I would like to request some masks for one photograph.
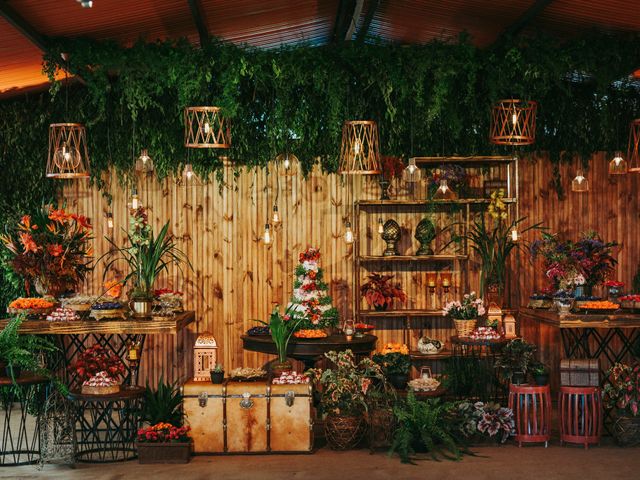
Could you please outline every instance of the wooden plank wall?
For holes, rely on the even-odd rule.
[[[294,269],[298,253],[308,246],[319,246],[331,295],[343,318],[350,318],[352,309],[353,247],[345,245],[341,237],[348,203],[353,199],[376,199],[380,195],[377,180],[354,178],[350,194],[342,178],[336,175],[324,175],[317,168],[306,180],[301,176],[277,177],[275,171],[239,169],[236,174],[231,166],[225,169],[222,184],[211,177],[209,183],[195,182],[185,185],[171,178],[159,182],[152,176],[138,179],[138,191],[156,229],[168,220],[180,246],[191,259],[194,269],[183,276],[174,269],[158,282],[158,287],[168,286],[185,291],[186,308],[196,310],[197,322],[179,338],[162,335],[148,337],[141,367],[141,380],[155,381],[162,372],[171,379],[190,371],[192,360],[191,348],[198,332],[212,331],[220,344],[219,358],[228,370],[238,366],[259,366],[269,360],[269,356],[243,351],[240,336],[255,323],[251,319],[266,319],[274,303],[286,304],[291,294]],[[520,176],[521,201],[520,214],[529,216],[532,221],[543,221],[553,230],[574,237],[581,231],[594,227],[607,239],[618,239],[622,244],[619,279],[629,283],[639,262],[635,246],[638,233],[639,201],[637,197],[638,180],[636,176],[609,178],[604,155],[597,155],[588,174],[592,191],[585,195],[571,194],[570,181],[575,165],[562,166],[568,197],[560,201],[551,187],[552,166],[543,158],[521,161]],[[108,207],[100,191],[85,184],[70,183],[65,190],[65,198],[71,208],[90,217],[95,225],[95,245],[96,259],[108,250],[104,235],[108,234],[104,215]],[[513,265],[511,292],[512,304],[518,297],[525,301],[530,292],[541,285],[540,268],[530,265],[526,255]],[[127,227],[127,206],[130,196],[114,176],[108,176],[109,190],[113,196],[114,238],[124,244],[124,233],[119,229]],[[405,268],[406,272],[397,271],[397,276],[411,300],[410,308],[426,302],[424,273]],[[412,235],[421,215],[419,209],[416,215],[393,213],[403,228],[404,239],[401,243],[402,252],[416,251],[417,243]],[[275,230],[273,246],[265,247],[260,240],[265,223],[270,214],[276,191],[283,224]],[[403,320],[376,320],[380,342],[399,341],[403,338]],[[450,321],[437,319],[421,325],[429,333],[444,340],[451,334]],[[424,183],[412,192],[397,182],[391,187],[392,198],[424,197]],[[104,270],[101,263],[83,290],[98,292]],[[381,246],[378,240],[363,239],[363,253],[377,254]],[[375,232],[378,215],[374,213],[367,221],[367,228]],[[473,265],[471,286],[477,289],[477,265]]]

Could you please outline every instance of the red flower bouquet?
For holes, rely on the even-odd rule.
[[[105,371],[111,378],[116,379],[125,374],[125,367],[120,358],[116,355],[110,352],[102,346],[98,344],[94,345],[78,355],[76,362],[68,368],[76,373],[82,382],[91,378],[99,372]]]
[[[149,427],[139,429],[137,433],[137,442],[156,443],[176,443],[189,442],[190,438],[188,434],[190,427],[188,426],[177,427],[169,423],[159,423]]]
[[[389,282],[393,277],[393,275],[384,275],[373,273],[366,277],[370,280],[363,284],[360,289],[361,296],[365,298],[369,306],[379,309],[385,309],[393,304],[394,298],[402,302],[406,302],[407,296],[398,283],[394,285]]]

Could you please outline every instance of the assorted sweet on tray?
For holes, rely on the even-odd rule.
[[[243,381],[252,380],[256,380],[261,379],[266,377],[267,373],[265,370],[260,369],[256,368],[244,367],[240,367],[235,369],[230,372],[230,377],[233,379]]]
[[[408,386],[414,391],[419,392],[435,391],[440,386],[440,382],[436,379],[432,377],[426,378],[425,376],[420,378],[414,379],[408,382]]]
[[[270,329],[268,326],[256,326],[247,330],[247,335],[252,336],[267,336],[271,334]]]
[[[368,324],[364,323],[356,323],[354,326],[357,332],[362,333],[369,333],[375,329],[375,325]]]
[[[303,329],[293,333],[294,337],[304,339],[320,339],[325,338],[329,335],[325,331],[316,329]]]
[[[122,304],[119,302],[102,302],[92,305],[90,316],[97,320],[109,318],[117,318],[126,319],[126,314]]]
[[[529,301],[527,307],[534,309],[550,309],[553,305],[553,300],[551,296],[547,294],[539,293],[535,293],[529,296]]]
[[[295,371],[289,372],[282,372],[280,376],[272,379],[272,384],[277,385],[284,385],[305,384],[310,382],[310,378],[304,374],[300,374]]]
[[[76,296],[63,298],[61,301],[63,307],[74,310],[74,311],[83,312],[91,310],[92,305],[97,301],[97,297],[93,295],[74,295]]]
[[[46,317],[46,321],[57,322],[61,322],[76,321],[81,319],[75,310],[68,308],[61,307],[57,308]]]
[[[636,310],[640,309],[640,294],[627,294],[617,298],[621,303],[621,308],[631,310]]]
[[[501,335],[494,328],[490,327],[478,327],[469,335],[469,339],[476,341],[488,341],[497,340],[501,339]]]
[[[183,312],[183,293],[179,291],[175,291],[168,288],[154,290],[154,299],[153,304],[154,314],[162,316],[169,316],[174,314]]]

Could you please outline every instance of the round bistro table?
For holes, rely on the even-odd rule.
[[[327,337],[319,339],[300,339],[292,337],[289,343],[287,351],[287,356],[303,362],[305,366],[305,370],[313,368],[318,360],[322,359],[325,353],[331,351],[343,351],[348,349],[352,350],[356,357],[368,356],[376,347],[377,337],[373,335],[365,335],[362,337],[354,337],[351,341],[347,341],[345,335],[331,335]],[[244,350],[277,355],[277,351],[276,346],[270,335],[261,335],[257,336],[243,335],[242,338]]]

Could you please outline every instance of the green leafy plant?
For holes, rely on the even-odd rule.
[[[462,437],[450,416],[451,404],[441,403],[439,399],[428,399],[424,401],[418,401],[412,391],[409,391],[406,401],[396,406],[394,410],[398,425],[389,454],[398,454],[403,463],[412,463],[419,450],[426,450],[434,460],[438,460],[442,457],[451,460],[459,460],[467,450],[463,443]]]
[[[222,364],[216,363],[214,367],[211,371],[211,372],[216,373],[224,373],[224,368]]]
[[[386,376],[397,375],[406,375],[409,373],[411,366],[411,360],[409,355],[398,352],[392,353],[378,353],[373,356],[373,360],[376,364],[380,365],[383,371]]]
[[[165,382],[162,374],[155,389],[151,388],[148,380],[146,385],[142,415],[143,420],[147,422],[151,425],[155,425],[159,423],[168,423],[177,426],[181,426],[183,421],[182,402],[183,399],[178,382],[171,383]]]
[[[534,354],[536,350],[536,345],[527,343],[524,339],[517,338],[512,340],[504,346],[499,357],[496,359],[495,366],[499,371],[505,380],[510,380],[515,372],[523,372],[525,375],[529,370],[534,358]]]
[[[497,387],[493,368],[488,364],[487,360],[483,358],[454,356],[446,361],[443,377],[442,385],[453,395],[458,398],[475,398],[483,400],[490,399],[492,387]]]
[[[360,294],[366,301],[368,305],[380,308],[385,308],[392,305],[393,301],[397,299],[402,302],[406,302],[407,296],[398,283],[394,285],[389,282],[393,277],[393,275],[384,275],[376,273],[372,273],[367,276],[368,281],[362,284],[360,288]]]
[[[258,320],[258,322],[269,326],[271,335],[277,350],[279,362],[284,363],[287,359],[287,350],[290,339],[302,322],[304,318],[292,316],[293,304],[288,307],[283,316],[280,312],[280,306],[276,305],[272,312],[268,323]]]

